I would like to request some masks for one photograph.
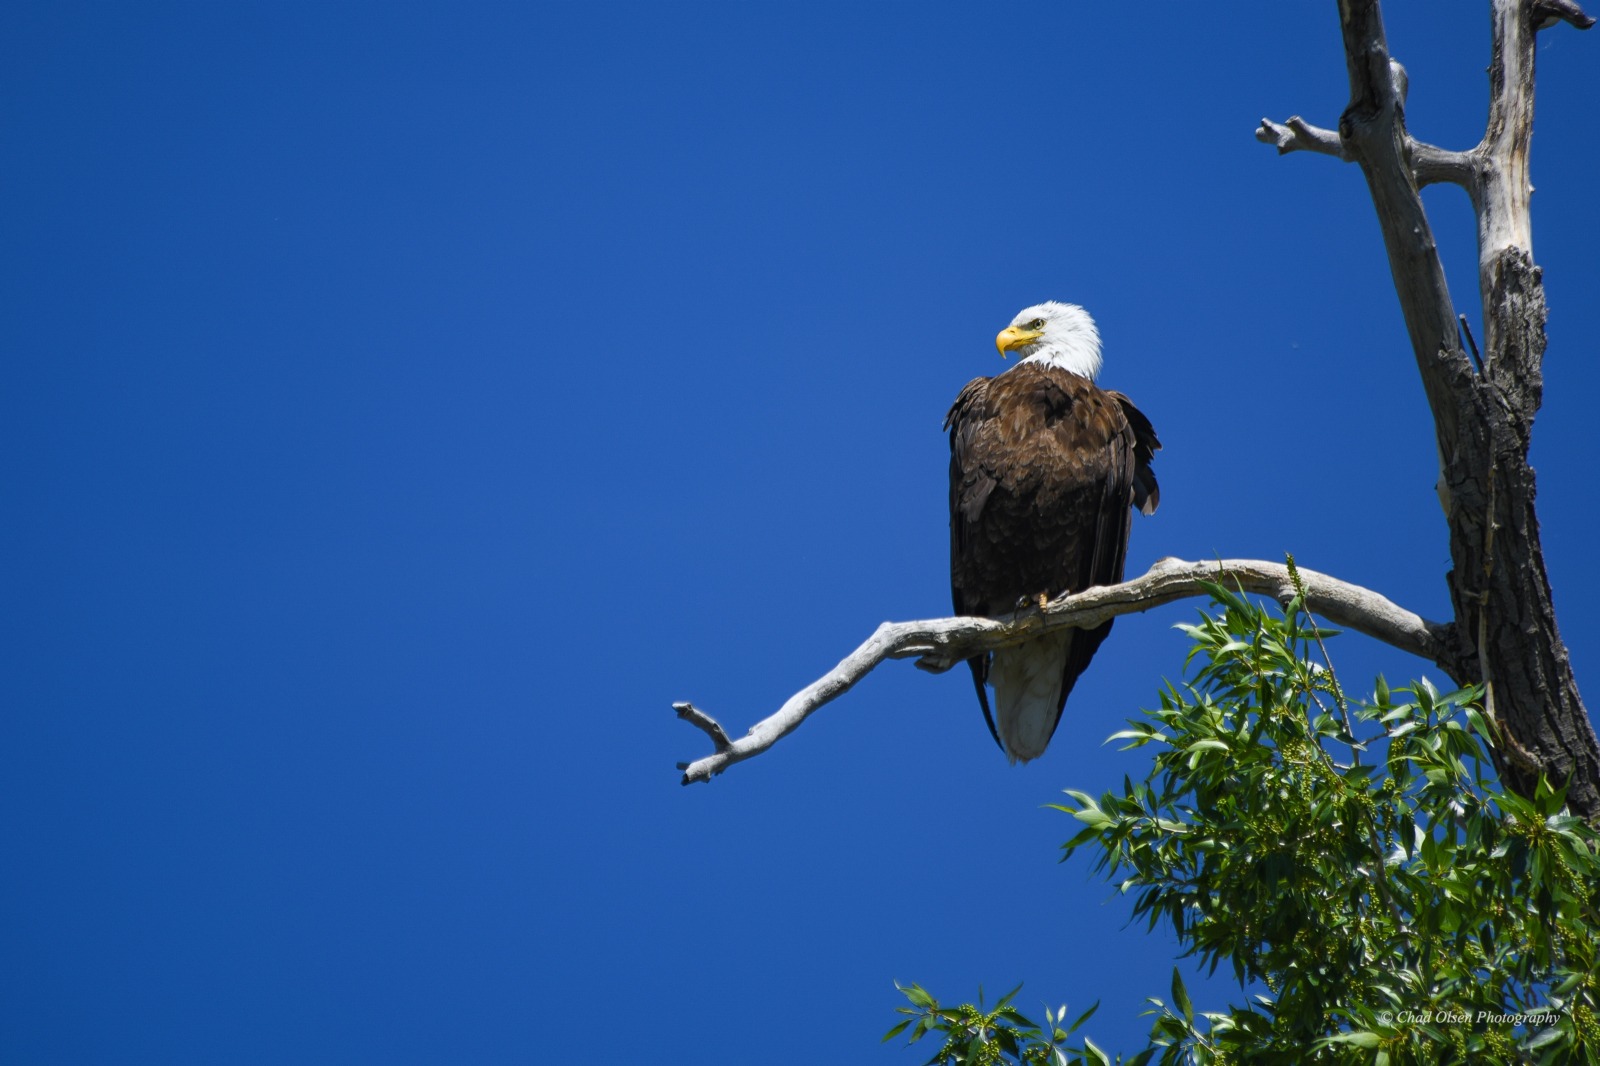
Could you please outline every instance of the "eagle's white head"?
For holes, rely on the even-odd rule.
[[[1024,362],[1040,362],[1094,380],[1102,364],[1100,337],[1094,321],[1084,309],[1076,305],[1049,301],[1023,309],[996,338],[996,345],[1003,358],[1010,351],[1016,351]]]

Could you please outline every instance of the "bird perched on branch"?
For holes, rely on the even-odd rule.
[[[995,340],[1001,356],[1015,351],[1021,361],[996,377],[974,379],[962,389],[944,421],[950,436],[951,583],[955,611],[964,616],[1011,617],[1019,606],[1122,581],[1132,508],[1151,515],[1159,503],[1159,489],[1150,464],[1160,445],[1150,421],[1122,394],[1093,384],[1102,362],[1100,337],[1091,316],[1079,306],[1051,301],[1024,309]],[[1036,759],[1047,748],[1071,689],[1112,627],[1110,621],[1092,629],[1068,629],[968,660],[988,727],[1011,761]],[[985,682],[993,686],[995,711],[992,715]]]

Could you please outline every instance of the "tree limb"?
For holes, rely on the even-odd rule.
[[[1414,179],[1419,189],[1431,184],[1446,183],[1460,186],[1473,196],[1480,180],[1477,157],[1471,152],[1450,151],[1415,139],[1408,134],[1406,138],[1407,152]]]
[[[1281,125],[1263,117],[1256,131],[1256,137],[1259,141],[1275,145],[1280,155],[1299,150],[1309,151],[1333,156],[1347,162],[1351,159],[1335,131],[1311,125],[1296,114]]]
[[[1531,7],[1536,20],[1535,30],[1544,30],[1564,21],[1580,30],[1586,30],[1595,26],[1596,20],[1584,12],[1579,5],[1569,0],[1536,0]]]
[[[1169,558],[1158,561],[1145,575],[1113,586],[1097,587],[1051,601],[1043,609],[1031,608],[1009,621],[962,617],[884,624],[830,672],[789,698],[775,714],[754,725],[746,736],[730,743],[719,724],[689,703],[673,704],[677,713],[713,738],[716,752],[689,764],[680,763],[684,784],[707,780],[734,764],[764,752],[820,708],[846,692],[886,659],[916,658],[918,668],[941,673],[975,655],[1019,644],[1057,629],[1093,627],[1118,616],[1141,612],[1185,598],[1207,595],[1204,584],[1223,582],[1248,593],[1270,596],[1284,604],[1296,595],[1293,579],[1286,565],[1254,560],[1185,561]],[[1297,568],[1306,593],[1305,606],[1331,622],[1365,634],[1407,652],[1435,661],[1453,642],[1449,626],[1426,620],[1372,591],[1305,568]]]
[[[1478,158],[1474,153],[1447,150],[1415,139],[1408,134],[1405,139],[1406,153],[1414,179],[1419,189],[1431,184],[1446,183],[1459,185],[1475,196],[1481,180],[1478,171]],[[1280,155],[1295,151],[1306,151],[1331,156],[1346,162],[1355,161],[1336,131],[1312,125],[1296,114],[1281,124],[1263,117],[1255,133],[1257,140],[1276,146]]]
[[[1459,185],[1475,196],[1481,180],[1478,170],[1478,157],[1472,152],[1450,151],[1415,139],[1408,134],[1405,139],[1406,151],[1413,177],[1419,189],[1431,184],[1446,183]],[[1263,117],[1255,133],[1257,140],[1276,146],[1280,155],[1295,151],[1306,151],[1331,156],[1348,163],[1355,160],[1336,131],[1312,125],[1296,114],[1281,124]]]

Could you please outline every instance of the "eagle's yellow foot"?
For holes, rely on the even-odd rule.
[[[1014,615],[1020,616],[1024,612],[1036,608],[1043,612],[1052,597],[1046,592],[1041,592],[1036,594],[1019,597],[1014,608]]]

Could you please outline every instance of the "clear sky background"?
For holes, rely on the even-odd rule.
[[[908,980],[953,1000],[1026,982],[1021,1005],[1103,1003],[1088,1032],[1112,1050],[1143,1046],[1142,998],[1167,992],[1174,942],[1127,925],[1129,902],[1057,848],[1077,824],[1043,808],[1066,786],[1101,792],[1148,763],[1101,743],[1181,671],[1193,601],[1122,621],[1077,689],[1047,757],[1012,769],[989,740],[964,671],[935,677],[892,663],[763,757],[687,790],[673,765],[709,748],[669,707],[690,698],[740,734],[888,620],[948,613],[944,410],[967,379],[1002,370],[991,339],[1020,307],[1050,297],[1085,304],[1105,335],[1104,384],[1130,393],[1160,430],[1161,512],[1134,522],[1130,574],[1162,556],[1297,558],[1440,619],[1449,614],[1432,432],[1360,172],[1322,156],[1278,156],[1251,136],[1261,115],[1334,124],[1348,96],[1334,5],[872,4],[87,4],[14,2],[0,18],[3,664],[0,727],[0,1054],[7,1063],[919,1063],[929,1050],[878,1046]],[[1600,696],[1600,580],[1590,558],[1596,442],[1600,36],[1561,29],[1540,36],[1534,233],[1551,303],[1546,403],[1535,436],[1544,545],[1578,679]],[[1482,133],[1488,52],[1485,4],[1391,3],[1391,46],[1411,70],[1410,124],[1420,138],[1466,148]],[[1473,221],[1462,193],[1426,193],[1461,309],[1477,318]],[[1439,671],[1350,636],[1331,647],[1349,688]],[[1201,1010],[1243,997],[1220,978],[1194,992]]]

